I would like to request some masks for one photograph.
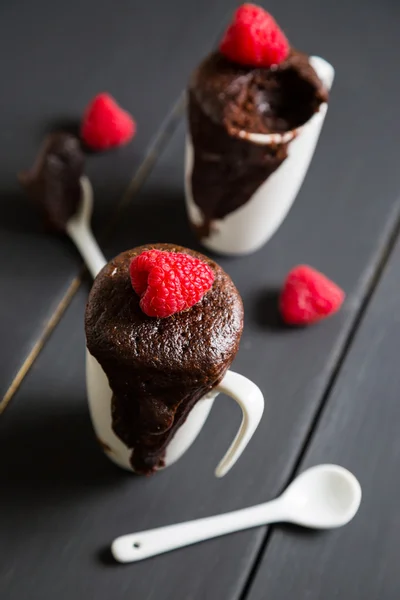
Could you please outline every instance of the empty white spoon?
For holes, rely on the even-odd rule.
[[[96,241],[93,235],[90,224],[93,208],[93,196],[92,187],[90,181],[86,176],[82,176],[80,180],[82,193],[80,203],[76,212],[68,221],[66,227],[67,233],[79,251],[89,271],[94,279],[107,262]]]
[[[355,516],[361,501],[361,487],[355,476],[343,467],[329,464],[323,464],[311,468],[302,473],[293,481],[279,498],[256,506],[224,514],[122,536],[114,541],[111,548],[113,556],[117,561],[126,563],[136,561],[212,538],[245,529],[277,522],[288,522],[312,528],[326,529],[344,526]]]

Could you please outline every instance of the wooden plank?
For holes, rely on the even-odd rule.
[[[2,293],[0,299],[1,337],[8,339],[8,348],[0,363],[0,399],[7,389],[16,372],[40,335],[80,267],[80,260],[69,242],[65,239],[44,235],[35,213],[19,189],[16,176],[19,170],[29,167],[47,130],[77,122],[88,101],[99,91],[107,90],[135,115],[138,125],[137,136],[132,144],[120,150],[89,158],[88,171],[96,189],[95,230],[99,231],[108,221],[128,184],[151,147],[158,132],[162,130],[195,62],[212,45],[224,16],[234,4],[235,0],[171,0],[168,4],[154,0],[143,2],[121,0],[53,2],[45,0],[30,3],[16,0],[0,6],[0,68],[3,83],[0,98],[0,119],[3,150],[0,165],[0,193],[2,212],[0,223],[0,240]]]
[[[377,11],[373,2],[340,3],[319,9],[316,0],[309,0],[305,6],[289,0],[283,6],[273,2],[270,7],[285,22],[297,46],[318,51],[334,63],[339,74],[333,93],[331,109],[312,168],[288,220],[267,247],[250,257],[220,261],[235,279],[244,299],[246,314],[245,333],[235,368],[256,381],[264,390],[267,402],[266,415],[249,449],[228,477],[217,482],[211,473],[238,424],[228,400],[219,399],[200,438],[180,462],[152,478],[140,479],[119,472],[102,457],[93,439],[85,401],[83,313],[88,288],[82,288],[0,422],[0,472],[7,484],[2,494],[0,553],[0,598],[7,600],[20,600],[33,590],[42,600],[96,597],[122,599],[132,595],[141,599],[235,600],[241,596],[266,531],[245,532],[131,566],[120,567],[112,563],[106,549],[114,536],[130,531],[229,510],[264,500],[277,494],[289,478],[355,320],[397,218],[400,182],[395,151],[400,130],[396,100],[400,84],[391,74],[396,72],[396,56],[382,44],[371,47],[370,39],[385,39],[389,47],[397,48],[397,6],[386,0]],[[108,256],[145,241],[169,241],[195,246],[185,222],[182,194],[183,129],[179,130],[105,251]],[[288,268],[298,262],[309,262],[328,273],[345,288],[349,296],[341,314],[320,326],[301,331],[281,329],[275,313],[274,294]],[[376,87],[371,85],[371,72],[376,76]],[[343,132],[351,131],[344,143]]]
[[[359,479],[363,490],[363,498],[360,510],[354,521],[344,528],[333,532],[308,533],[292,528],[274,528],[269,544],[249,595],[249,600],[263,600],[267,598],[282,600],[293,597],[298,599],[351,600],[358,598],[365,600],[394,599],[399,597],[400,577],[398,565],[398,542],[399,520],[398,500],[400,492],[398,470],[400,452],[399,425],[400,420],[398,347],[400,334],[399,316],[400,242],[398,242],[387,268],[358,331],[351,349],[335,385],[301,466],[301,470],[321,462],[335,462],[351,469]]]

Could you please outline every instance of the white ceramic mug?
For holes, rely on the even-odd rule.
[[[210,393],[199,400],[190,412],[186,420],[178,429],[166,449],[165,466],[169,466],[181,457],[195,439],[204,425],[215,399],[219,393],[225,393],[238,403],[242,411],[242,421],[239,429],[230,447],[218,465],[215,474],[218,478],[224,476],[236,462],[246,447],[257,427],[263,414],[264,404],[263,396],[258,386],[248,379],[231,371],[227,371],[221,383]],[[111,404],[112,400],[112,395],[107,376],[98,362],[87,350],[86,365],[87,391],[91,418],[95,432],[104,451],[113,462],[123,468],[133,471],[130,461],[132,451],[117,437],[112,428]]]
[[[254,143],[264,145],[290,142],[287,157],[274,173],[262,184],[245,204],[222,219],[213,221],[213,229],[208,237],[201,239],[201,243],[208,249],[225,255],[242,255],[251,253],[259,249],[269,240],[279,227],[288,213],[298,193],[306,174],[314,152],[328,107],[325,102],[317,112],[301,128],[281,134],[260,134],[244,133],[243,137]],[[185,177],[185,193],[187,210],[190,221],[197,226],[203,223],[203,215],[193,199],[191,182],[194,158],[192,141],[188,132],[186,144]],[[334,77],[334,68],[322,58],[313,56],[309,61],[326,88],[330,90]]]

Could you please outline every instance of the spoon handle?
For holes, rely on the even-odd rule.
[[[81,192],[81,202],[75,214],[68,221],[66,227],[66,232],[74,243],[81,255],[87,267],[94,279],[107,262],[96,240],[93,235],[90,225],[90,221],[93,207],[93,189],[90,181],[86,176],[82,176],[80,180]]]
[[[133,562],[216,537],[265,524],[284,520],[284,513],[281,501],[277,499],[270,502],[228,513],[150,530],[121,536],[114,541],[111,548],[114,558],[120,562]]]
[[[95,278],[99,272],[105,265],[107,261],[102,253],[96,240],[89,226],[83,222],[70,220],[67,226],[67,233],[76,246],[93,278]]]

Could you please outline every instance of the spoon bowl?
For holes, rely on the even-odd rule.
[[[281,497],[288,513],[288,520],[299,525],[314,528],[333,528],[345,525],[354,517],[360,505],[362,493],[360,485],[355,476],[346,469],[337,465],[323,464],[311,468],[302,473],[290,484]]]

